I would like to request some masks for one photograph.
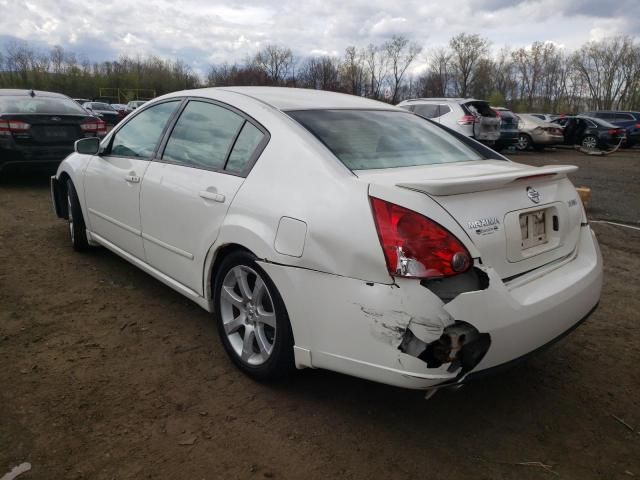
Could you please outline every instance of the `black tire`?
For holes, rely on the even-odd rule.
[[[89,245],[86,232],[86,226],[76,191],[72,181],[68,178],[67,183],[67,201],[69,229],[70,237],[73,249],[78,252],[85,252],[89,250]]]
[[[532,142],[530,136],[526,134],[522,133],[520,135],[519,133],[518,141],[515,145],[516,149],[520,151],[526,151],[532,144]]]
[[[271,381],[283,378],[290,374],[295,368],[293,349],[294,341],[289,318],[283,301],[274,283],[266,273],[255,261],[255,256],[245,250],[238,250],[227,255],[221,262],[217,270],[213,284],[214,311],[219,335],[224,348],[232,361],[242,372],[259,381]],[[259,274],[265,285],[271,298],[276,318],[276,327],[272,350],[267,360],[259,365],[252,365],[241,358],[232,345],[229,337],[225,332],[221,304],[221,296],[224,279],[231,270],[239,266],[244,266]]]

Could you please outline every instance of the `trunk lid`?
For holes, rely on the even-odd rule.
[[[451,164],[377,170],[355,171],[359,178],[373,184],[380,184],[418,192],[428,196],[443,208],[467,234],[467,238],[459,238],[464,242],[471,242],[480,253],[483,264],[493,267],[504,280],[529,271],[569,255],[576,249],[582,217],[582,211],[576,191],[565,175],[578,168],[571,166],[532,167],[501,160],[485,160]],[[429,202],[425,202],[425,209],[419,213],[429,217]]]

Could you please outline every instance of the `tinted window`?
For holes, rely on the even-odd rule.
[[[189,166],[211,169],[223,169],[230,148],[244,120],[241,116],[222,107],[209,103],[192,101],[186,107],[175,126],[167,143],[163,156],[163,160],[179,163]]]
[[[635,120],[633,116],[634,115],[623,113],[619,113],[615,115],[615,119],[613,120],[620,121],[631,121]]]
[[[33,114],[50,114],[61,115],[65,114],[78,115],[87,115],[87,113],[81,106],[71,99],[62,97],[46,97],[15,96],[13,95],[5,96],[0,96],[0,113]]]
[[[125,124],[115,135],[112,142],[111,151],[111,155],[134,157],[150,158],[159,140],[163,130],[167,122],[179,104],[179,100],[156,105],[142,111]]]
[[[288,111],[288,113],[324,143],[347,167],[353,170],[387,168],[478,160],[484,159],[476,151],[471,149],[444,130],[418,116],[398,111],[324,110]]]
[[[246,121],[237,139],[229,158],[225,169],[231,172],[240,173],[244,171],[247,164],[264,135],[261,131],[249,122]]]
[[[438,105],[427,105],[421,104],[423,105],[415,105],[414,110],[415,113],[426,118],[435,118],[439,116],[438,111]]]
[[[442,116],[452,111],[450,107],[447,105],[439,105],[439,116]]]

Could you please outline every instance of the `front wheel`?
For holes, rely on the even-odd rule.
[[[516,144],[516,149],[520,151],[526,151],[531,145],[531,140],[529,136],[529,135],[520,133],[522,134],[519,134],[518,140]]]
[[[215,310],[219,335],[227,353],[238,368],[248,375],[259,380],[270,380],[282,377],[289,373],[294,367],[293,351],[293,337],[289,320],[283,301],[273,282],[256,262],[254,256],[244,251],[236,251],[224,258],[219,267],[214,284],[214,294]]]

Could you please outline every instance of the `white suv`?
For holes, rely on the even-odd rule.
[[[482,100],[458,98],[419,98],[406,100],[396,106],[409,110],[423,117],[430,119],[466,136],[474,138],[483,143],[491,145],[500,138],[500,118],[490,107],[489,103]]]

